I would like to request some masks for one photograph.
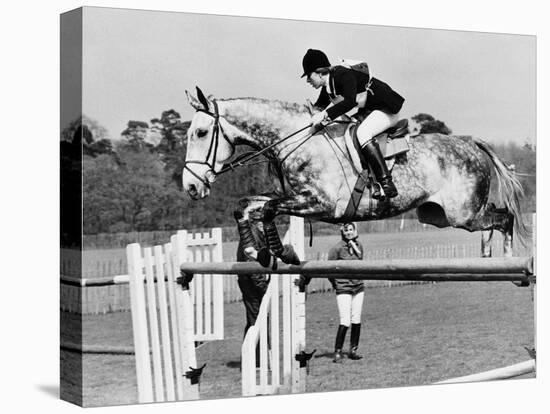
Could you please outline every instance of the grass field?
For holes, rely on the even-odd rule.
[[[307,392],[313,392],[421,385],[449,378],[483,371],[523,361],[529,358],[523,347],[534,347],[534,328],[533,305],[530,288],[519,288],[510,283],[441,283],[388,288],[367,289],[363,314],[364,325],[360,347],[365,358],[359,361],[346,360],[341,366],[331,363],[334,338],[338,322],[334,295],[329,293],[308,295],[306,305],[306,350],[318,350],[310,363],[310,373],[307,380]],[[198,364],[207,363],[201,382],[200,392],[203,399],[237,397],[241,396],[240,363],[240,349],[244,325],[244,308],[242,303],[225,304],[225,340],[202,344],[197,351]],[[137,399],[134,356],[95,355],[85,354],[83,358],[84,405],[93,406],[136,403]],[[83,342],[88,345],[132,346],[131,318],[128,311],[99,316],[83,315]],[[73,324],[80,316],[62,313],[63,323]],[[68,380],[76,373],[62,372]],[[68,358],[68,351],[61,351],[61,358]]]

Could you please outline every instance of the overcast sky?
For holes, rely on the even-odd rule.
[[[367,60],[373,75],[385,81],[406,98],[403,114],[408,117],[423,111],[443,121],[457,134],[469,134],[494,142],[513,140],[522,143],[536,138],[536,38],[531,36],[315,22],[97,8],[84,8],[83,112],[107,128],[112,138],[117,138],[129,120],[150,121],[164,110],[174,108],[187,120],[194,114],[183,93],[187,90],[193,91],[196,84],[206,93],[222,98],[249,96],[303,103],[306,99],[315,100],[318,93],[300,78],[302,57],[309,47],[324,50],[333,63],[338,57]]]

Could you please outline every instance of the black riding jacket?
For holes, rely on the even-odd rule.
[[[319,97],[314,105],[320,109],[325,109],[335,97],[342,96],[342,100],[327,110],[328,117],[333,120],[351,110],[357,106],[357,95],[365,91],[368,86],[366,103],[364,107],[357,109],[359,113],[369,113],[375,110],[380,110],[388,113],[395,114],[399,112],[404,102],[404,98],[396,92],[387,84],[373,77],[369,79],[368,74],[340,66],[336,66],[329,72],[329,80],[331,87],[335,94],[331,96],[328,92],[326,87],[322,87]]]

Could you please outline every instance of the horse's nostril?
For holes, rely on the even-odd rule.
[[[195,185],[194,184],[190,184],[188,188],[188,192],[191,193],[197,193],[197,190]]]

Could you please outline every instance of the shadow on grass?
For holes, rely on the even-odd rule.
[[[331,359],[334,358],[334,351],[330,351],[332,352],[317,353],[314,355],[314,359],[323,358],[327,358]]]
[[[238,361],[230,361],[225,364],[228,368],[239,369],[241,368],[241,362],[240,360]]]
[[[47,385],[42,384],[37,386],[37,389],[45,394],[55,398],[57,400],[60,396],[60,392],[59,385],[56,384],[54,385],[51,384]]]

